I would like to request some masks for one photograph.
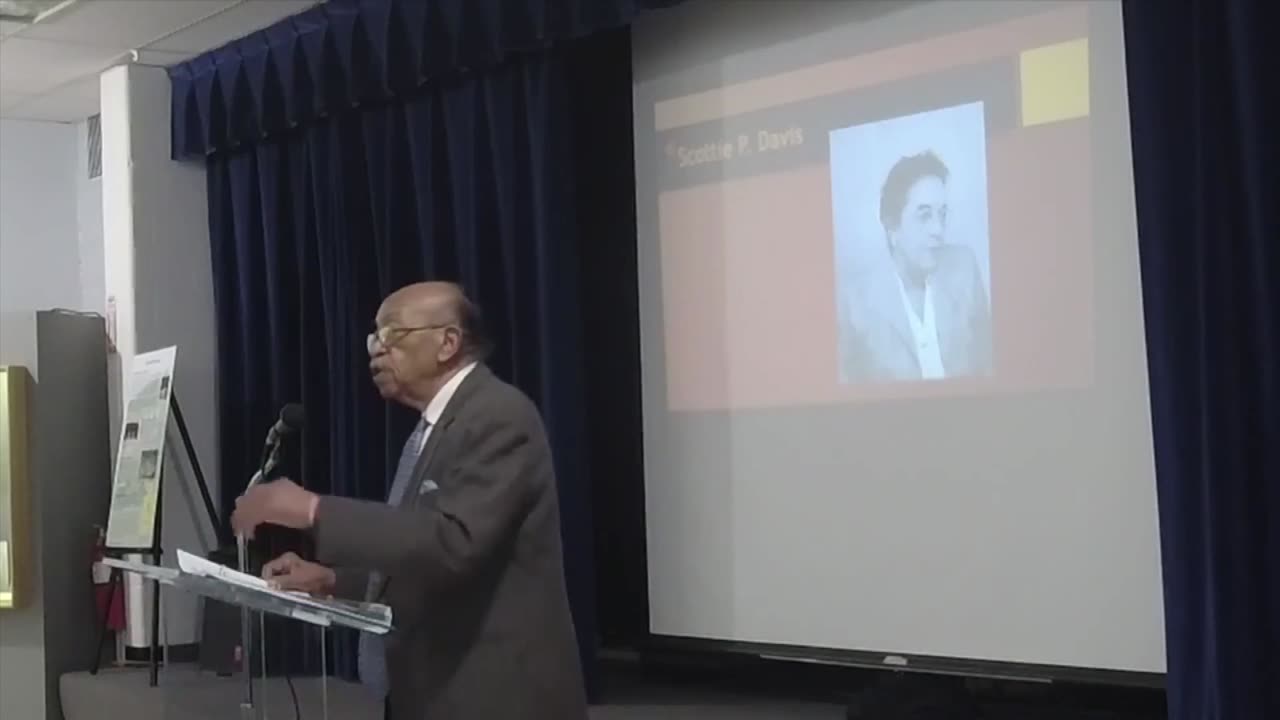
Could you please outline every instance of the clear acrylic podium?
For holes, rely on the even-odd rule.
[[[176,569],[123,560],[108,559],[103,562],[124,572],[131,573],[174,590],[215,600],[248,610],[257,615],[258,636],[265,644],[265,615],[269,614],[287,618],[320,628],[321,636],[321,707],[324,720],[329,718],[327,655],[328,628],[343,627],[376,634],[385,634],[391,630],[391,612],[384,606],[319,599],[303,594],[286,593],[243,585],[220,578],[193,574]],[[267,677],[265,646],[259,649],[259,675],[245,677],[246,695],[240,704],[240,720],[263,718],[265,705],[254,703],[254,684],[256,679],[259,688],[265,687]],[[252,656],[251,638],[242,638],[242,652],[248,657]]]

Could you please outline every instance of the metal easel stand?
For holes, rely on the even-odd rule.
[[[175,393],[170,393],[170,406],[206,511],[210,524],[219,543],[223,540],[221,528],[208,486]],[[149,556],[155,565],[160,565],[163,556],[162,533],[164,474],[163,465],[158,471],[156,503],[152,546],[142,548],[104,548],[104,556],[118,558],[134,554]],[[99,635],[90,671],[95,676],[99,671],[109,629],[109,623],[116,600],[116,590],[123,581],[121,570],[112,568],[108,582],[107,590],[108,602],[100,622]],[[158,685],[160,646],[159,636],[160,624],[160,582],[152,580],[152,607],[150,635],[149,683],[152,688]]]

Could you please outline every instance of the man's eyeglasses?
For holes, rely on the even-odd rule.
[[[428,330],[440,329],[450,327],[447,323],[421,326],[409,327],[382,327],[378,328],[367,336],[366,344],[367,350],[371,355],[376,353],[379,348],[389,350],[411,333]]]

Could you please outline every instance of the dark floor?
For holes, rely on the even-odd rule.
[[[830,702],[772,697],[759,693],[740,692],[615,675],[607,680],[605,689],[591,712],[592,720],[769,720],[776,718],[802,720],[844,720],[846,707]]]
[[[212,673],[198,671],[192,666],[172,666],[161,671],[159,687],[149,688],[146,668],[108,669],[95,677],[83,672],[64,675],[60,686],[65,720],[220,720],[239,717],[238,708],[244,685],[235,678],[221,678]],[[591,709],[591,720],[769,720],[780,718],[799,720],[841,720],[845,709],[837,705],[780,700],[733,693],[637,684],[611,691],[607,700]],[[329,717],[333,720],[381,720],[382,709],[362,688],[350,683],[332,680],[328,683]],[[282,678],[272,678],[265,687],[256,686],[257,702],[266,707],[268,717],[279,719],[295,717],[289,688]],[[319,720],[323,717],[321,685],[317,678],[294,679],[302,719]]]
[[[909,701],[898,703],[883,703],[874,708],[855,709],[855,715],[847,715],[851,705],[764,697],[759,694],[736,695],[710,692],[674,693],[664,688],[651,688],[630,696],[607,696],[592,711],[592,720],[694,720],[764,720],[768,719],[837,720],[853,717],[859,720],[1163,720],[1163,715],[1153,711],[1115,710],[1075,706],[1065,702],[1059,705],[1043,701],[979,700],[974,702],[921,704]]]
[[[981,681],[844,669],[827,671],[784,665],[731,666],[726,669],[690,668],[643,668],[635,663],[610,663],[601,681],[600,702],[592,714],[596,720],[630,720],[702,718],[709,720],[762,720],[766,718],[885,720],[1165,720],[1164,696],[1160,690]]]
[[[600,695],[590,714],[594,720],[842,720],[849,716],[858,720],[1164,720],[1162,697],[1154,691],[981,684],[937,678],[866,673],[845,688],[838,683],[796,682],[781,671],[766,677],[737,671],[721,672],[611,664],[600,680]],[[162,671],[160,688],[148,688],[146,668],[107,670],[97,677],[82,673],[63,676],[62,695],[67,720],[102,720],[136,718],[198,720],[233,717],[244,686],[236,680],[198,671],[192,666],[175,665]],[[330,680],[329,687],[330,717],[339,720],[380,719],[380,708],[356,685]],[[315,677],[294,680],[304,718],[321,718],[320,683]],[[272,678],[264,696],[273,718],[293,718],[290,694],[282,678]],[[814,671],[799,677],[814,678]]]

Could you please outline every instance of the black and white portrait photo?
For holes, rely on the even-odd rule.
[[[844,384],[910,380],[928,380],[987,375],[993,372],[985,133],[982,103],[975,103],[836,130],[830,136],[840,380]]]

